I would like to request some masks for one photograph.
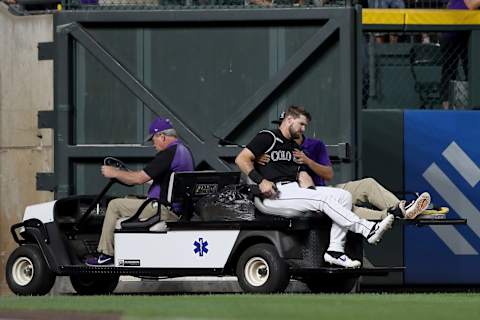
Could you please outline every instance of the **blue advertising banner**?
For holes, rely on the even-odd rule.
[[[427,191],[431,193],[433,202],[437,205],[450,207],[447,218],[468,218],[467,225],[453,225],[418,227],[409,224],[405,229],[405,284],[480,284],[480,115],[480,111],[404,111],[404,123],[405,191]]]

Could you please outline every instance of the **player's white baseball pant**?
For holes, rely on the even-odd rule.
[[[276,184],[280,193],[278,199],[264,199],[264,205],[277,208],[288,208],[303,211],[323,211],[332,221],[332,225],[330,237],[329,251],[335,251],[344,252],[347,231],[350,231],[361,234],[365,237],[367,237],[375,223],[360,218],[351,211],[352,205],[352,198],[350,193],[341,189],[329,187],[318,187],[314,190],[312,189],[300,188],[297,182],[281,183]]]

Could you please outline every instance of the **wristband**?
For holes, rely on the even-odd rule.
[[[254,168],[248,175],[249,178],[254,182],[258,184],[260,184],[262,182],[263,178],[261,174],[257,171]]]

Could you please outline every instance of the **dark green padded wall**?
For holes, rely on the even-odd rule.
[[[362,154],[361,161],[361,168],[360,172],[363,177],[373,177],[388,189],[394,191],[403,191],[403,110],[362,110],[360,117],[360,126],[361,130],[360,134]],[[392,230],[387,233],[379,246],[364,245],[365,258],[372,264],[377,267],[386,266],[403,266],[403,225],[397,223]],[[363,283],[369,285],[384,284],[393,285],[403,285],[403,273],[399,272],[395,272],[386,277],[364,277]]]

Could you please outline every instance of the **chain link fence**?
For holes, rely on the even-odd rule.
[[[469,31],[457,31],[455,32],[427,33],[365,33],[362,66],[362,100],[363,108],[403,108],[414,109],[418,108],[437,109],[463,109],[469,107],[468,82],[468,49]]]

